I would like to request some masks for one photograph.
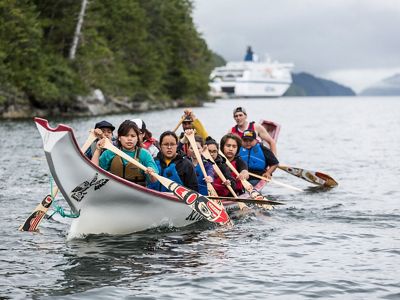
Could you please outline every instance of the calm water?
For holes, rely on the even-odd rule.
[[[221,101],[194,110],[211,134],[218,139],[233,125],[232,110],[235,106],[245,105],[251,120],[270,119],[283,125],[277,146],[281,163],[327,172],[339,182],[339,187],[329,191],[309,189],[307,183],[277,170],[275,179],[306,189],[302,194],[271,185],[263,191],[278,200],[287,201],[287,205],[270,212],[257,211],[252,215],[237,219],[235,228],[229,230],[204,223],[182,230],[160,229],[145,233],[122,236],[91,236],[83,240],[65,241],[69,222],[43,221],[40,234],[22,233],[17,231],[18,227],[49,190],[49,176],[39,135],[33,121],[0,122],[1,140],[0,175],[1,231],[0,258],[0,298],[132,298],[155,299],[213,299],[217,298],[252,299],[304,299],[308,298],[365,299],[400,299],[400,199],[400,98],[284,98],[286,99]],[[126,118],[142,117],[157,138],[163,129],[174,129],[182,110],[169,110],[136,115],[108,115],[107,120],[117,125]],[[68,124],[74,129],[79,142],[83,143],[87,136],[87,131],[99,118],[51,120],[53,127],[59,122]]]

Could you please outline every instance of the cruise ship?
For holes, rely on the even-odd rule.
[[[211,72],[209,81],[210,91],[210,96],[216,98],[223,98],[230,97],[234,98],[251,97],[281,97],[288,89],[292,82],[291,71],[294,66],[292,63],[280,63],[276,61],[272,61],[267,54],[264,61],[258,61],[257,55],[248,47],[244,61],[234,62],[229,62],[224,66],[216,68]]]

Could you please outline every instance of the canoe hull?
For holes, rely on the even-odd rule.
[[[80,216],[73,220],[71,226],[68,237],[73,238],[91,234],[124,234],[141,231],[160,226],[184,227],[202,219],[200,215],[196,213],[188,206],[169,193],[162,193],[150,190],[120,178],[94,165],[83,155],[77,144],[71,128],[62,124],[55,128],[50,128],[46,120],[36,118],[35,121],[43,140],[45,155],[52,175],[64,198],[74,212]]]

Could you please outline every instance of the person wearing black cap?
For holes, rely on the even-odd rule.
[[[103,136],[107,137],[109,139],[115,144],[115,141],[113,137],[113,132],[115,129],[115,128],[112,124],[107,121],[103,120],[95,124],[95,130],[99,128],[102,132]],[[92,144],[89,149],[85,152],[85,156],[86,156],[90,159],[92,158],[93,154],[96,149],[96,145],[98,141],[98,139],[92,143]]]
[[[257,174],[270,179],[273,173],[278,166],[279,162],[271,150],[266,147],[257,141],[255,131],[251,130],[246,130],[243,132],[242,139],[243,142],[239,152],[241,158],[247,163],[249,172]],[[250,176],[249,182],[253,185],[256,185],[260,179]]]
[[[251,122],[247,121],[247,113],[244,107],[236,107],[233,111],[233,116],[237,125],[233,126],[229,132],[237,135],[242,138],[244,130],[251,130],[255,132],[257,136],[263,140],[268,143],[271,150],[277,156],[277,151],[276,144],[272,137],[269,134],[265,128],[259,124],[258,124],[253,121]]]

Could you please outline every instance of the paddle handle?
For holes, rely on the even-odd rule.
[[[176,132],[179,127],[182,123],[184,119],[184,117],[182,117],[179,121],[176,126],[173,130],[173,132]]]
[[[222,181],[224,182],[227,180],[220,169],[216,164],[208,150],[209,149],[205,149],[204,154],[205,157],[213,162],[213,167],[215,171]],[[231,194],[236,198],[238,198],[238,196],[231,186],[229,184],[227,187]],[[243,210],[244,208],[248,208],[248,207],[245,203],[241,202],[238,202],[239,209]]]
[[[194,137],[194,133],[190,133],[190,134],[185,133],[185,135],[190,143],[194,153],[199,165],[204,177],[204,178],[208,176],[205,169],[201,156],[201,155],[197,147],[197,145]],[[206,182],[207,186],[207,189],[210,195],[218,197],[218,195],[215,189],[210,182]]]
[[[298,188],[281,182],[273,179],[269,179],[263,176],[261,176],[257,174],[250,172],[249,173],[250,175],[254,177],[259,178],[259,179],[274,183],[274,184],[282,186],[296,191],[303,191],[303,190]]]
[[[208,159],[214,163],[213,166],[213,168],[218,176],[219,176],[222,181],[224,182],[227,180],[226,178],[220,169],[216,164],[214,160],[208,150],[209,149],[205,149],[203,153],[203,154],[207,160]],[[228,189],[235,198],[237,198],[238,197],[236,193],[230,185],[227,186]]]

